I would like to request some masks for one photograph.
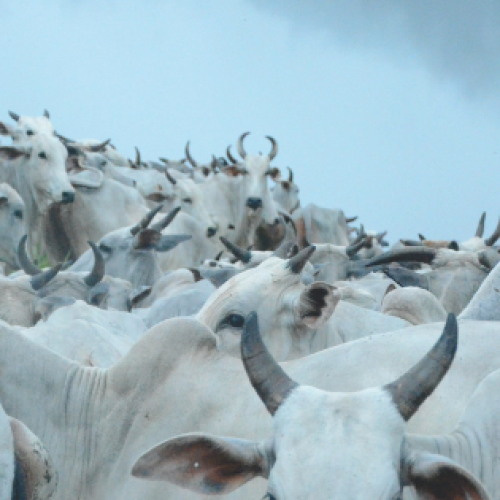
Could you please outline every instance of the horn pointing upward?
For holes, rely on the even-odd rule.
[[[281,404],[298,385],[282,369],[273,358],[267,349],[263,342],[259,331],[257,314],[253,312],[246,317],[241,340],[241,357],[250,382],[272,416],[275,414]]]
[[[24,235],[21,239],[18,246],[18,258],[19,264],[25,273],[29,275],[34,276],[42,273],[41,269],[36,266],[30,259],[27,253],[26,246],[27,239],[27,235]]]
[[[87,277],[84,278],[84,281],[87,286],[92,287],[94,286],[102,280],[105,274],[105,266],[104,259],[100,251],[96,245],[92,241],[88,241],[88,243],[91,247],[94,254],[94,265],[92,270]]]
[[[246,264],[246,263],[250,262],[252,255],[249,250],[244,250],[236,245],[232,243],[224,237],[222,236],[219,238],[226,248],[236,257],[242,262]]]
[[[278,145],[276,141],[273,137],[269,136],[266,136],[266,137],[272,144],[272,149],[269,155],[270,161],[272,161],[276,156],[278,152]]]
[[[484,232],[485,222],[486,212],[483,212],[482,214],[476,230],[475,236],[481,238],[483,237]]]
[[[250,134],[250,132],[246,132],[240,136],[237,142],[237,147],[238,153],[241,157],[244,160],[247,155],[247,154],[243,146],[243,142],[244,138]]]

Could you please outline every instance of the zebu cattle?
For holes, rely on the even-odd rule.
[[[57,485],[57,475],[51,458],[43,444],[21,421],[7,416],[2,406],[0,404],[0,500],[48,500],[52,495]]]
[[[9,270],[19,269],[19,264],[17,258],[17,251],[20,239],[26,233],[27,229],[25,223],[25,206],[20,196],[12,187],[3,182],[0,186],[0,261],[6,263]]]
[[[288,166],[289,175],[287,180],[283,180],[280,178],[273,178],[276,183],[271,189],[272,197],[274,201],[281,209],[289,214],[291,214],[300,207],[299,192],[299,187],[294,183],[293,176],[293,172]]]
[[[437,249],[427,247],[412,247],[397,250],[393,250],[372,259],[366,266],[381,265],[396,262],[415,261],[432,265],[432,271],[420,274],[406,269],[393,267],[387,268],[385,273],[401,286],[418,286],[428,290],[436,296],[447,312],[453,312],[458,315],[469,302],[478,289],[490,270],[500,259],[500,255],[494,249],[488,249],[475,252],[456,251],[445,248]]]
[[[490,499],[481,482],[446,456],[426,454],[412,448],[406,437],[406,423],[418,410],[423,401],[433,392],[447,372],[454,358],[457,347],[458,336],[456,319],[450,316],[439,340],[424,358],[406,373],[393,382],[383,386],[352,393],[332,393],[299,384],[289,377],[270,355],[259,334],[256,314],[251,314],[247,319],[241,342],[241,356],[251,384],[273,418],[273,428],[270,439],[253,441],[237,438],[226,438],[203,433],[181,435],[160,443],[139,458],[132,471],[133,476],[150,480],[168,481],[200,494],[228,494],[257,476],[268,479],[266,499],[291,499],[322,498],[335,500],[375,498],[389,500],[403,497],[403,487],[413,487],[419,498]],[[486,460],[498,461],[497,443],[489,443],[485,438],[486,452],[472,438],[472,442]],[[492,483],[500,485],[500,481],[492,475]]]
[[[180,500],[194,497],[176,488],[132,478],[130,472],[136,460],[159,442],[182,433],[198,431],[259,440],[269,436],[273,422],[249,385],[240,360],[220,352],[218,337],[206,327],[191,319],[174,319],[163,322],[146,333],[123,359],[107,370],[84,368],[34,344],[6,326],[0,327],[0,397],[9,414],[24,421],[44,442],[52,456],[61,479],[54,500],[76,497],[85,500],[103,497],[113,500],[176,498]],[[416,363],[434,343],[442,328],[442,324],[421,326],[346,344],[287,364],[286,370],[295,381],[328,391],[354,391],[390,383]],[[409,432],[438,433],[451,431],[458,421],[462,411],[480,380],[500,366],[500,330],[496,323],[470,321],[461,323],[461,340],[457,355],[462,362],[453,365],[446,377],[409,423]],[[265,491],[265,484],[254,481],[231,498],[261,498]]]
[[[52,124],[50,120],[50,115],[46,109],[41,117],[34,117],[20,116],[17,114],[10,111],[9,112],[10,117],[16,122],[16,126],[12,127],[4,123],[0,122],[0,135],[10,135],[12,139],[15,143],[29,139],[36,135],[41,134],[48,136],[54,136],[55,132]]]
[[[294,359],[336,345],[354,340],[364,336],[403,328],[409,324],[398,318],[391,317],[340,300],[343,294],[333,286],[324,282],[304,284],[302,273],[308,259],[314,251],[314,247],[308,247],[286,261],[277,257],[270,257],[256,267],[243,272],[233,277],[214,292],[197,315],[197,319],[211,328],[221,339],[221,348],[234,355],[239,354],[239,340],[244,324],[242,320],[251,310],[257,311],[262,322],[265,341],[273,355],[280,360]]]

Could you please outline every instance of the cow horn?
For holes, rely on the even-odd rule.
[[[378,233],[376,236],[376,240],[377,238],[378,243],[381,243],[384,238],[387,234],[387,231],[383,231],[385,232]]]
[[[346,223],[350,223],[355,222],[358,218],[358,216],[353,216],[355,217],[347,217],[346,219]]]
[[[367,267],[394,262],[417,262],[429,264],[433,261],[437,253],[437,249],[421,246],[423,247],[412,247],[389,251],[368,261],[365,265]]]
[[[277,257],[282,259],[286,259],[290,257],[290,253],[294,245],[294,242],[292,241],[287,240],[287,241],[282,242],[278,248],[273,252],[272,256]]]
[[[32,277],[30,281],[33,290],[38,291],[53,279],[57,275],[61,268],[63,264],[61,262],[52,268],[38,274]]]
[[[151,229],[160,232],[168,226],[173,220],[181,209],[181,207],[179,206],[170,211],[163,219],[151,226]]]
[[[8,112],[10,116],[14,121],[18,122],[20,118],[20,116],[15,113],[11,111]]]
[[[495,230],[491,236],[485,240],[485,244],[488,246],[493,246],[500,236],[500,218],[499,221]]]
[[[352,259],[363,247],[365,243],[365,239],[364,237],[358,241],[356,241],[350,245],[346,247],[346,253],[348,257]]]
[[[426,239],[426,237],[422,234],[420,233],[418,234],[420,241],[425,241]]]
[[[243,363],[251,384],[271,415],[274,415],[280,406],[293,390],[299,385],[291,379],[276,362],[269,352],[262,340],[259,329],[257,314],[252,311],[246,318],[241,340],[241,355]]]
[[[56,137],[62,142],[67,145],[67,144],[71,143],[75,143],[77,141],[72,140],[57,133],[55,133]]]
[[[475,236],[481,238],[483,237],[484,231],[485,222],[486,212],[483,212],[479,221],[476,231]]]
[[[136,235],[139,231],[148,227],[148,226],[151,222],[156,214],[162,209],[163,205],[161,204],[155,208],[149,211],[137,225],[133,226],[130,230],[130,231],[132,235]]]
[[[247,154],[243,146],[243,142],[244,138],[250,134],[250,132],[246,132],[240,136],[237,142],[237,149],[238,153],[242,159],[245,159],[247,155]]]
[[[214,260],[216,261],[220,261],[221,258],[224,252],[223,250],[221,251],[215,256]]]
[[[177,181],[172,177],[168,171],[168,169],[166,169],[165,172],[165,174],[170,183],[173,183],[171,184],[176,185],[177,183]]]
[[[94,265],[92,271],[84,279],[85,284],[90,287],[94,286],[102,280],[105,274],[105,266],[104,259],[101,252],[93,241],[88,241],[88,243],[91,247],[94,254]]]
[[[219,163],[216,157],[212,153],[212,157],[211,168],[213,172],[216,172],[218,167],[219,167]]]
[[[454,358],[458,341],[458,327],[455,315],[451,312],[447,318],[445,326],[439,339],[425,357],[407,372],[395,381],[384,387],[390,394],[402,417],[407,421],[412,417],[422,403],[434,390],[447,372]]]
[[[26,244],[28,236],[24,235],[20,240],[18,247],[18,252],[17,252],[19,264],[25,273],[31,276],[34,276],[42,273],[41,269],[36,266],[30,259],[27,253]]]
[[[289,175],[288,182],[292,183],[293,182],[293,178],[294,178],[293,172],[291,168],[287,166],[286,168],[289,170]]]
[[[294,256],[287,261],[286,267],[290,269],[292,273],[296,274],[300,274],[304,268],[309,259],[316,249],[317,248],[313,245],[303,249]]]
[[[231,163],[233,164],[237,164],[237,160],[232,156],[230,150],[231,146],[229,145],[226,150],[227,156]]]
[[[99,152],[101,151],[110,143],[111,139],[112,138],[110,138],[105,141],[96,145],[90,146],[90,150],[93,152]]]
[[[45,109],[43,115],[45,117],[48,119],[50,119],[50,115],[47,109]]]
[[[229,241],[225,237],[221,236],[220,239],[226,248],[238,259],[242,262],[246,264],[251,260],[252,255],[250,251],[242,249]]]
[[[141,157],[139,149],[136,146],[135,148],[136,156],[135,160],[135,164],[137,165],[141,165]]]
[[[278,152],[278,145],[275,139],[274,138],[270,136],[266,136],[266,137],[272,144],[272,149],[269,155],[270,162],[271,161],[272,161],[276,156]]]
[[[193,159],[190,153],[190,142],[189,140],[186,144],[185,149],[185,153],[186,157],[190,164],[194,167],[198,167],[198,166],[197,162]]]

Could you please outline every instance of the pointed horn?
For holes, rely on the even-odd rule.
[[[288,259],[290,255],[292,249],[294,245],[294,242],[290,241],[285,241],[280,244],[280,246],[273,252],[272,256],[277,257],[283,259]]]
[[[272,144],[272,149],[269,155],[270,161],[272,161],[276,156],[278,152],[278,145],[276,141],[273,137],[269,136],[266,136],[266,137]]]
[[[289,175],[288,182],[292,183],[293,182],[293,178],[294,178],[293,172],[291,168],[287,166],[286,168],[289,170]]]
[[[237,164],[237,160],[232,156],[230,150],[231,146],[229,145],[227,148],[226,153],[227,157],[230,161],[233,164]]]
[[[160,232],[168,226],[173,220],[181,209],[181,207],[180,206],[175,208],[171,211],[161,220],[155,224],[151,226],[151,229]]]
[[[56,137],[62,142],[65,144],[74,143],[77,141],[72,140],[57,133],[55,133]]]
[[[363,238],[358,241],[357,241],[346,247],[346,253],[348,257],[352,259],[363,247],[365,243],[365,238]]]
[[[24,235],[21,239],[18,246],[18,251],[17,253],[19,264],[25,273],[31,276],[34,276],[42,273],[42,270],[35,265],[30,259],[27,253],[26,245],[28,236]]]
[[[420,241],[425,241],[426,239],[426,237],[420,233],[418,234]]]
[[[497,226],[495,230],[491,236],[489,238],[485,239],[485,245],[488,246],[493,246],[500,237],[500,218],[497,224]]]
[[[365,265],[367,267],[394,262],[417,262],[429,264],[433,261],[437,253],[436,249],[428,247],[411,247],[389,251],[368,261]]]
[[[458,342],[458,327],[455,315],[451,312],[447,318],[442,334],[436,343],[423,359],[407,372],[395,381],[384,387],[390,394],[402,417],[407,421],[412,417],[422,403],[434,390],[447,372],[454,358]]]
[[[350,223],[355,222],[358,218],[358,216],[353,216],[355,217],[346,218],[346,223]]]
[[[165,172],[165,174],[170,183],[173,183],[171,184],[176,185],[177,183],[177,181],[172,177],[168,171],[168,169],[166,169]]]
[[[137,225],[132,227],[130,231],[132,235],[136,235],[140,230],[147,228],[157,213],[162,209],[163,205],[161,204],[155,208],[149,211]]]
[[[21,117],[17,114],[11,111],[8,112],[10,116],[14,121],[18,122],[20,118]]]
[[[384,238],[387,234],[388,231],[383,231],[385,232],[378,233],[376,236],[377,241],[380,243],[381,243]]]
[[[61,262],[52,268],[37,275],[32,277],[30,281],[33,290],[38,291],[53,279],[57,275],[61,268],[63,264]]]
[[[90,287],[94,286],[102,280],[105,274],[105,266],[104,259],[101,252],[98,248],[92,241],[88,241],[88,245],[89,244],[94,254],[94,265],[92,271],[84,279],[85,284]]]
[[[288,260],[286,267],[289,268],[292,273],[299,274],[301,273],[307,263],[309,259],[316,249],[315,245],[312,245],[306,248],[305,248],[299,252],[293,257]]]
[[[186,144],[185,149],[185,155],[190,164],[194,167],[196,167],[198,166],[197,162],[193,159],[190,153],[190,142],[189,140]]]
[[[223,250],[221,251],[215,256],[214,260],[216,261],[220,261],[221,258],[224,252]]]
[[[241,340],[241,355],[243,363],[251,384],[271,415],[273,416],[283,402],[298,385],[282,369],[276,362],[267,349],[262,340],[259,329],[257,314],[253,311],[246,318]]]
[[[111,139],[112,138],[110,138],[105,141],[96,145],[90,146],[90,151],[93,152],[100,152],[110,143]]]
[[[135,148],[136,153],[135,164],[137,165],[141,165],[141,157],[139,149],[136,146]]]
[[[475,236],[481,238],[483,237],[484,231],[485,222],[486,212],[483,212],[479,221],[476,231]]]
[[[43,115],[45,117],[48,119],[50,119],[50,115],[48,111],[48,110],[45,109]]]
[[[246,159],[244,158],[248,155],[247,154],[243,146],[243,142],[244,138],[250,134],[250,132],[246,132],[240,136],[237,142],[237,149],[238,153],[242,159]]]
[[[251,252],[240,248],[226,239],[225,237],[221,236],[220,239],[223,244],[234,256],[242,262],[246,264],[250,261],[252,256]]]

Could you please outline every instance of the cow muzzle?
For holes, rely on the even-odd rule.
[[[66,191],[62,193],[62,198],[61,203],[64,204],[69,204],[74,202],[75,200],[75,193],[73,192]]]
[[[263,207],[262,199],[260,198],[259,198],[249,197],[246,202],[246,206],[254,210],[256,210]]]

